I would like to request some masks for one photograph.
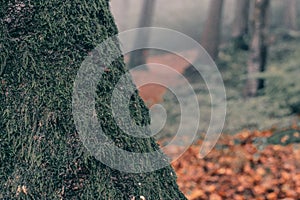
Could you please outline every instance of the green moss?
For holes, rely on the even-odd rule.
[[[83,146],[76,131],[72,115],[72,96],[73,82],[82,61],[93,48],[107,38],[118,33],[109,9],[108,0],[68,0],[64,1],[54,0],[31,0],[17,1],[5,0],[0,2],[0,82],[1,86],[0,101],[0,198],[19,199],[128,199],[132,196],[142,195],[149,199],[186,199],[178,189],[175,177],[169,175],[174,172],[170,166],[151,173],[129,174],[112,169],[102,164],[89,154]],[[100,122],[108,137],[125,149],[135,152],[150,152],[156,150],[158,146],[153,139],[137,139],[124,134],[113,121],[109,104],[112,89],[121,75],[126,72],[125,65],[121,57],[110,66],[111,70],[104,75],[99,84],[98,90],[97,109]],[[147,109],[136,92],[132,97],[130,105],[131,113],[137,124],[148,124],[150,120]],[[18,192],[22,186],[26,187],[26,192]]]

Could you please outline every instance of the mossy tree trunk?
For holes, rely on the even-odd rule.
[[[170,165],[157,171],[145,173],[128,173],[115,170],[97,161],[84,147],[75,128],[72,112],[72,97],[73,83],[81,63],[93,48],[107,38],[118,33],[110,12],[108,0],[25,0],[19,1],[1,0],[0,8],[0,112],[0,199],[131,199],[143,196],[147,199],[186,199],[176,186],[176,178]],[[122,57],[113,63],[105,73],[99,84],[97,103],[97,108],[99,120],[107,136],[111,138],[115,143],[133,152],[150,152],[155,150],[159,147],[152,138],[136,138],[125,134],[116,127],[109,104],[114,85],[126,70]],[[131,99],[132,110],[133,116],[137,123],[148,124],[150,120],[147,108],[136,92]]]
[[[248,60],[247,69],[248,76],[244,92],[245,97],[253,97],[257,95],[258,91],[264,87],[264,80],[256,77],[259,73],[265,71],[267,59],[267,52],[268,48],[267,39],[267,17],[269,6],[269,0],[255,0],[255,4],[253,20],[254,20],[253,36],[252,36],[250,52]]]

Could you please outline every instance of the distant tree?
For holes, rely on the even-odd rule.
[[[213,60],[217,59],[220,40],[221,30],[222,15],[223,5],[224,0],[211,0],[210,3],[209,7],[208,14],[205,24],[204,31],[201,38],[201,44],[206,50],[209,53]]]
[[[147,27],[151,26],[154,12],[155,6],[155,1],[157,0],[143,0],[142,8],[140,16],[140,18],[138,26],[139,28],[143,27]],[[129,68],[133,68],[146,63],[146,54],[147,50],[143,49],[139,50],[136,50],[130,53],[129,63],[128,64]],[[142,35],[137,35],[137,37],[135,43],[143,41],[143,46],[146,46],[148,42],[149,38],[149,34],[146,33]]]
[[[267,18],[269,6],[269,0],[255,0],[255,6],[253,16],[253,33],[248,61],[247,71],[248,75],[244,93],[246,97],[252,97],[257,95],[258,90],[264,88],[264,80],[259,78],[254,77],[260,72],[265,71],[266,65],[268,48],[267,39]]]
[[[131,5],[130,4],[130,0],[122,0],[120,13],[121,14],[122,24],[121,29],[123,30],[127,29],[126,28],[129,24],[129,18],[128,20],[129,14],[129,10]]]
[[[132,157],[127,158],[130,162],[130,168],[137,169],[136,174],[117,170],[98,161],[84,146],[75,126],[72,104],[73,88],[85,85],[75,84],[76,76],[81,64],[97,45],[118,32],[109,8],[109,0],[101,0],[1,0],[0,4],[0,199],[103,199],[120,200],[145,199],[149,200],[168,199],[186,199],[177,186],[175,173],[153,138],[145,138],[129,135],[120,129],[113,115],[112,106],[112,94],[118,81],[127,71],[122,57],[117,58],[113,63],[107,65],[98,83],[95,111],[105,136],[100,139],[128,152],[137,153],[143,153],[158,152],[155,162],[167,164],[163,168],[150,172],[143,172],[144,167],[156,164],[147,159],[134,161]],[[136,124],[147,125],[151,122],[148,110],[136,91],[129,100],[130,115]],[[108,45],[110,53],[119,55],[121,51],[118,44]],[[121,118],[119,122],[128,128],[134,125]],[[113,161],[116,156],[112,152],[102,156]],[[136,130],[136,134],[149,135],[148,131]],[[135,87],[130,79],[127,87]],[[85,75],[91,78],[93,69]],[[127,98],[122,93],[116,98]],[[105,148],[100,145],[96,149]],[[86,105],[88,109],[93,106]],[[99,68],[105,67],[99,64]],[[93,140],[99,139],[93,136]],[[81,91],[84,97],[85,92]]]
[[[247,36],[248,32],[249,20],[250,0],[236,0],[235,15],[235,16],[233,24],[232,36],[234,44],[235,44],[236,48],[243,49],[248,49],[248,45],[245,40],[245,36]]]
[[[285,3],[285,19],[284,23],[286,28],[290,30],[297,30],[297,24],[298,6],[297,0],[286,0]]]
[[[218,56],[219,47],[221,31],[222,13],[224,0],[211,0],[210,2],[207,19],[206,20],[204,30],[201,37],[201,44],[211,57],[214,60],[216,60]],[[198,72],[194,67],[192,64],[185,69],[184,74],[190,81],[198,81],[200,78],[201,80],[201,76]]]

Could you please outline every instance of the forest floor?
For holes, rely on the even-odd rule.
[[[202,199],[219,200],[223,199],[246,200],[250,199],[273,200],[281,199],[290,200],[297,200],[300,196],[300,148],[299,144],[295,143],[284,145],[290,137],[300,138],[299,127],[294,127],[290,134],[286,134],[278,140],[283,144],[258,144],[256,140],[268,137],[273,138],[275,132],[271,130],[263,131],[243,131],[234,135],[223,135],[214,149],[203,159],[199,159],[199,152],[202,141],[200,140],[189,148],[179,159],[172,163],[178,177],[178,183],[180,188],[189,199],[194,200]]]
[[[275,119],[270,119],[268,111],[261,110],[265,105],[258,106],[261,102],[257,100],[247,101],[247,106],[253,105],[246,108],[246,112],[241,111],[245,103],[242,98],[230,104],[228,118],[225,124],[225,132],[230,134],[223,134],[212,151],[203,160],[199,156],[200,147],[203,141],[201,135],[194,144],[189,147],[181,157],[172,163],[177,174],[179,187],[190,200],[206,199],[214,200],[229,199],[262,199],[274,200],[279,199],[291,200],[300,198],[300,135],[299,116],[279,116]],[[241,79],[231,78],[239,76],[246,71],[236,69],[246,65],[247,53],[241,52],[237,55],[237,59],[231,57],[229,52],[225,50],[220,53],[220,60],[218,64],[223,77],[229,98],[235,99],[237,92],[240,92],[242,83]],[[140,94],[149,107],[158,103],[171,108],[171,121],[177,121],[170,124],[166,124],[167,128],[163,129],[163,133],[176,132],[176,124],[180,122],[180,110],[170,106],[170,93],[167,88],[156,84],[149,84],[139,88]],[[172,87],[180,86],[181,82],[177,80],[178,76],[156,67],[144,71],[140,70],[132,71],[133,78],[136,83],[144,81],[154,82],[163,80]],[[170,66],[180,74],[189,66],[188,62],[176,56],[168,54],[150,56],[147,62],[164,64]],[[277,62],[278,54],[285,49],[270,50],[277,55],[272,57],[268,61],[272,64]],[[157,137],[163,147],[166,142],[165,135]],[[196,58],[194,51],[187,51],[186,55],[191,59]],[[171,154],[182,149],[174,147]],[[200,93],[199,97],[208,93]],[[262,114],[260,113],[268,113],[267,117]],[[292,48],[288,43],[286,48]],[[237,106],[237,112],[233,108]],[[200,128],[199,132],[204,131]]]

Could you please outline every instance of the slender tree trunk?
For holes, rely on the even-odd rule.
[[[129,105],[121,100],[126,98],[126,94],[120,93],[112,100],[115,86],[121,77],[127,72],[122,56],[116,59],[105,67],[105,71],[102,77],[95,77],[90,62],[85,73],[88,83],[76,84],[77,74],[87,56],[98,44],[118,33],[115,23],[109,9],[109,0],[49,0],[45,1],[35,0],[1,0],[0,5],[0,135],[0,199],[107,199],[116,200],[145,199],[149,200],[168,199],[186,199],[177,186],[175,173],[153,138],[137,137],[127,134],[119,127],[113,113],[113,100]],[[85,109],[94,111],[103,130],[105,137],[97,134],[88,138],[109,144],[117,149],[136,154],[158,152],[157,157],[154,162],[147,158],[135,160],[131,157],[117,160],[121,164],[126,161],[131,161],[125,167],[137,169],[136,173],[117,169],[99,161],[86,149],[75,125],[75,118],[72,100],[74,99],[73,88],[79,88],[81,97],[85,95],[84,87],[91,87],[89,79],[99,80],[96,92],[95,105],[85,105]],[[128,100],[130,104],[128,112],[136,124],[148,125],[150,121],[149,112],[141,99],[135,91]],[[117,43],[106,47],[103,52],[120,55],[121,51]],[[158,163],[167,164],[159,170],[146,172],[140,169],[153,166]],[[116,154],[109,153],[107,149],[100,156],[115,163]],[[127,123],[123,118],[119,122],[128,128],[132,127],[134,123]],[[149,135],[148,130],[135,130],[142,135]],[[123,88],[135,88],[129,77],[128,85]],[[95,150],[105,148],[103,144],[99,143]],[[111,55],[100,57],[106,59]],[[82,121],[86,121],[82,113]],[[82,123],[90,127],[90,123]],[[104,66],[100,64],[97,69]],[[87,134],[95,134],[91,131]]]
[[[120,12],[121,12],[122,21],[122,25],[119,29],[119,31],[123,31],[127,28],[129,23],[129,18],[128,20],[130,10],[129,10],[131,6],[130,4],[130,0],[122,0]]]
[[[204,30],[202,34],[201,40],[201,44],[211,57],[214,60],[216,60],[218,56],[218,50],[220,41],[222,16],[223,4],[224,0],[211,0],[210,2],[208,14],[205,24]],[[184,74],[189,80],[190,81],[198,81],[202,77],[194,67],[192,64],[185,69]]]
[[[220,41],[221,29],[222,16],[223,4],[224,0],[211,0],[208,14],[201,40],[202,45],[214,60],[217,59],[218,55],[218,50]]]
[[[248,33],[249,21],[249,16],[250,4],[250,0],[236,0],[235,18],[234,19],[233,26],[232,37],[236,47],[242,49],[247,49],[248,47],[245,40],[245,35],[246,37]]]
[[[284,24],[285,22],[285,27],[289,30],[297,30],[297,14],[298,16],[297,9],[298,9],[297,4],[297,0],[285,0],[285,18]]]
[[[138,25],[139,28],[143,27],[147,27],[151,26],[154,12],[155,5],[155,1],[157,0],[144,0],[142,7],[139,24]],[[130,55],[129,64],[128,63],[129,68],[133,68],[138,66],[141,65],[146,64],[147,52],[147,50],[143,49],[139,50],[137,50],[131,53]],[[145,34],[137,36],[135,43],[141,43],[142,41],[143,46],[146,46],[148,44],[149,38],[149,33],[145,33]]]
[[[245,96],[250,97],[256,96],[259,89],[262,89],[264,86],[264,80],[256,78],[254,77],[260,72],[266,71],[265,70],[267,58],[267,38],[266,40],[267,34],[267,17],[269,6],[269,0],[255,0],[254,17],[253,16],[254,23],[253,34],[251,44],[251,49],[250,54],[248,60],[248,65],[247,69],[248,73],[248,76],[245,89]]]

